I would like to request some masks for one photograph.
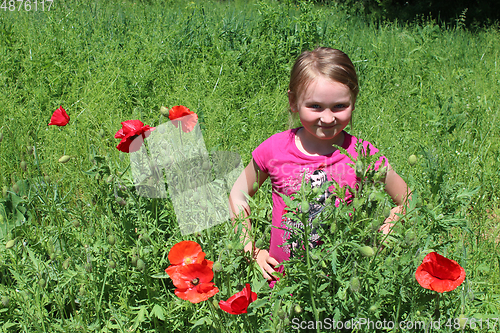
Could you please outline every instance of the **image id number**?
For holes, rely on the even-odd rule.
[[[7,11],[50,11],[51,7],[53,3],[53,0],[39,0],[41,1],[33,0],[9,0],[11,1],[4,0],[0,8],[2,10]]]

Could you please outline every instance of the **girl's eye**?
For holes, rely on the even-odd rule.
[[[334,108],[337,109],[343,109],[347,107],[345,104],[338,104],[337,106],[336,104]]]
[[[311,108],[315,109],[319,109],[320,107],[320,105],[316,104],[314,104],[310,106]]]

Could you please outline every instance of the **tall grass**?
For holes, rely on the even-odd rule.
[[[473,33],[460,26],[450,26],[431,21],[403,25],[389,21],[372,26],[334,6],[315,7],[305,2],[252,1],[248,2],[80,2],[55,0],[51,12],[2,11],[0,18],[0,133],[0,183],[8,192],[1,201],[0,212],[5,218],[0,235],[6,241],[16,239],[16,252],[2,248],[0,295],[12,299],[0,312],[5,332],[11,324],[16,331],[184,330],[203,318],[197,307],[176,298],[169,280],[150,278],[167,267],[167,250],[181,239],[170,200],[135,200],[122,181],[105,181],[110,172],[117,180],[128,164],[128,156],[115,149],[118,142],[113,136],[125,120],[138,119],[152,126],[166,122],[159,112],[160,106],[185,105],[198,114],[208,150],[236,150],[247,164],[253,149],[269,136],[288,127],[287,90],[290,67],[297,55],[320,44],[345,50],[357,66],[361,87],[350,133],[373,143],[385,154],[396,171],[417,191],[431,211],[465,221],[460,227],[442,229],[443,242],[434,239],[435,245],[451,253],[460,253],[469,277],[461,309],[469,314],[498,314],[499,261],[489,259],[497,254],[498,223],[499,135],[498,66],[500,46],[498,28],[490,27]],[[238,243],[229,226],[225,224],[196,236],[209,258],[235,263],[225,273],[236,276],[233,287],[244,282],[245,276],[239,275],[245,266],[243,256],[225,250],[227,242]],[[257,238],[266,230],[270,209],[268,183],[256,196]],[[71,116],[71,123],[64,128],[46,127],[52,113],[61,104]],[[131,263],[140,256],[147,264],[143,272]],[[419,163],[413,169],[407,162],[410,153],[419,156]],[[121,207],[115,200],[116,193],[127,198],[127,206]],[[64,154],[74,156],[66,165],[56,162]],[[117,237],[115,246],[106,241],[109,234]],[[19,167],[22,160],[28,163],[27,172]],[[108,268],[109,260],[116,262],[118,268]],[[12,188],[15,183],[22,189],[16,194]],[[69,257],[69,270],[62,266]],[[269,323],[269,330],[282,329]],[[208,305],[202,305],[202,314],[206,314]]]

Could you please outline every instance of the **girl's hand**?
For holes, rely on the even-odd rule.
[[[386,219],[382,225],[378,230],[384,234],[389,234],[392,230],[391,228],[393,227],[395,223],[393,222],[397,222],[399,220],[399,216],[395,214],[399,213],[403,213],[404,215],[404,207],[402,206],[397,206],[393,208],[392,208],[390,212],[390,214]]]
[[[270,256],[268,251],[255,248],[254,257],[262,271],[263,275],[263,277],[267,279],[269,281],[276,280],[276,277],[271,273],[275,272],[274,267],[278,265],[280,265],[279,264],[276,259]]]

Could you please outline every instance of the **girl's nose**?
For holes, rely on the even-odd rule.
[[[324,123],[329,124],[334,122],[335,120],[335,118],[333,112],[329,109],[325,109],[322,115],[320,120]]]

